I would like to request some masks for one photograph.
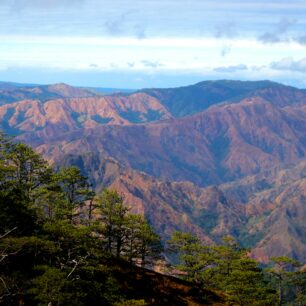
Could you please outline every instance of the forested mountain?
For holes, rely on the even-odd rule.
[[[204,81],[191,86],[167,89],[146,89],[130,94],[124,93],[101,97],[91,92],[89,97],[80,89],[61,91],[61,96],[45,98],[38,96],[19,100],[15,98],[19,89],[10,89],[11,100],[0,99],[1,128],[7,133],[18,135],[18,139],[31,145],[54,165],[75,165],[80,167],[97,189],[107,186],[117,187],[135,212],[145,214],[165,241],[175,229],[194,232],[207,242],[220,241],[223,234],[230,234],[235,237],[244,245],[253,249],[252,255],[266,262],[270,256],[288,255],[305,262],[305,165],[306,143],[306,96],[303,90],[267,81],[253,82],[227,81]],[[51,86],[47,86],[48,95],[55,93]]]

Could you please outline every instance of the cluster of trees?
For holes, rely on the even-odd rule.
[[[203,245],[197,237],[188,233],[175,232],[169,242],[169,250],[178,255],[179,264],[177,266],[178,269],[184,272],[184,278],[192,282],[197,286],[203,289],[213,288],[219,290],[225,294],[225,299],[229,305],[294,305],[299,306],[306,305],[306,268],[296,261],[287,257],[279,257],[271,258],[271,263],[265,268],[249,256],[249,251],[241,247],[230,237],[224,237],[222,244],[214,246]]]
[[[0,304],[11,305],[23,304],[60,305],[113,305],[123,300],[119,286],[113,276],[111,261],[118,257],[140,264],[144,266],[148,261],[152,262],[162,251],[160,240],[143,216],[131,214],[127,207],[123,205],[123,198],[115,191],[105,190],[97,197],[87,180],[76,167],[63,168],[56,172],[52,170],[44,159],[25,144],[13,142],[0,133]]]

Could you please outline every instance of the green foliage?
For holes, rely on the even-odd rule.
[[[46,305],[47,301],[53,305],[111,305],[119,299],[119,288],[117,284],[109,275],[105,273],[105,269],[100,270],[99,266],[95,267],[91,266],[81,267],[75,277],[69,277],[70,275],[66,270],[55,268],[48,266],[40,266],[36,268],[43,273],[34,279],[32,283],[32,288],[28,291],[35,296],[35,299],[41,303],[41,305]]]
[[[43,184],[47,180],[50,173],[47,163],[43,160],[41,156],[32,149],[24,144],[20,143],[12,143],[7,140],[4,142],[2,154],[4,158],[4,162],[3,163],[6,168],[5,174],[1,186],[8,188],[16,189],[23,193],[24,197],[29,200],[32,200],[35,195],[35,190]]]
[[[186,279],[193,282],[199,286],[205,287],[209,286],[209,279],[211,279],[211,271],[213,267],[214,259],[214,255],[213,250],[209,247],[202,245],[199,239],[195,236],[189,233],[175,232],[172,237],[168,243],[171,251],[178,253],[180,262],[180,264],[176,267],[186,273]]]
[[[18,189],[0,192],[0,235],[16,227],[16,229],[13,234],[20,234],[27,235],[31,234],[35,230],[37,218],[35,210],[31,207],[29,207],[28,202],[24,200],[22,196],[22,192]]]
[[[14,234],[22,234],[27,235],[33,232],[37,225],[37,216],[36,211],[33,206],[34,202],[34,197],[36,190],[45,182],[48,169],[46,162],[36,153],[30,148],[23,144],[14,143],[2,134],[0,134],[0,155],[1,159],[0,164],[0,234],[15,228]]]
[[[161,249],[156,246],[161,244],[158,237],[143,217],[130,214],[122,199],[116,191],[105,190],[98,199],[80,170],[75,167],[64,168],[55,173],[41,157],[26,145],[14,142],[0,133],[0,299],[0,303],[15,305],[22,303],[26,300],[41,305],[113,305],[117,302],[126,301],[124,295],[120,293],[118,284],[114,277],[112,268],[108,266],[108,258],[112,258],[112,254],[130,259],[131,263],[140,258],[143,264],[149,256],[153,261],[154,254]],[[141,301],[128,300],[129,305],[143,305]]]
[[[300,304],[306,299],[306,275],[305,270],[301,270],[301,264],[297,261],[291,258],[284,256],[277,257],[270,258],[273,267],[267,270],[271,279],[271,282],[274,286],[278,293],[278,305],[283,305],[287,302],[297,302],[297,305],[304,305]]]
[[[202,228],[207,232],[205,233],[209,233],[217,226],[218,222],[218,217],[217,213],[213,212],[208,211],[210,210],[202,209],[200,212],[199,218],[198,219],[200,220],[198,224]]]
[[[230,305],[285,305],[286,302],[290,305],[304,305],[306,294],[306,271],[300,269],[299,263],[294,260],[287,257],[278,257],[270,259],[274,264],[273,268],[266,271],[262,270],[258,262],[249,257],[249,251],[242,248],[230,237],[224,237],[222,245],[214,246],[204,246],[196,236],[188,233],[175,232],[168,243],[170,250],[176,252],[179,256],[180,263],[176,267],[185,273],[184,278],[203,288],[217,288],[226,294],[227,300]]]
[[[106,250],[110,253],[114,253],[118,258],[122,251],[123,242],[125,235],[126,215],[129,209],[123,204],[123,200],[116,191],[110,190],[104,190],[102,194],[98,200],[98,207],[100,214],[100,220],[102,224],[102,234],[105,242]]]
[[[145,266],[146,261],[149,257],[151,262],[161,253],[162,248],[159,236],[155,234],[152,228],[142,216],[129,213],[129,209],[123,203],[123,199],[115,190],[104,190],[102,194],[98,199],[96,207],[99,215],[98,232],[100,233],[103,246],[107,252],[116,255],[117,257],[122,256],[126,258],[131,262],[135,262],[140,261],[142,266]]]
[[[137,300],[131,299],[133,300],[125,300],[115,303],[114,306],[143,306],[147,305],[144,300]]]
[[[293,291],[294,297],[294,301],[295,301],[297,305],[306,305],[306,268],[302,268],[304,269],[299,269],[293,272],[292,272],[288,275],[289,279],[289,284],[291,287]]]
[[[239,305],[271,305],[275,298],[275,291],[269,288],[267,282],[265,282],[264,275],[257,262],[247,256],[247,254],[242,255],[236,259],[222,258],[220,264],[217,268],[217,273],[220,273],[216,280],[217,286],[227,293],[229,302]]]
[[[126,230],[126,244],[125,252],[130,262],[140,260],[141,266],[144,267],[148,263],[153,263],[155,259],[160,258],[160,254],[163,250],[161,243],[160,238],[154,231],[150,225],[143,217],[138,215],[129,214],[127,215]]]
[[[73,166],[74,167],[63,168],[57,173],[53,177],[53,181],[56,185],[60,187],[61,192],[63,196],[62,203],[62,212],[66,211],[66,218],[71,222],[73,222],[75,218],[79,216],[80,210],[85,204],[88,199],[92,197],[92,192],[89,187],[86,176],[83,176],[78,168]]]
[[[269,289],[264,279],[264,275],[257,262],[249,257],[246,250],[240,248],[234,240],[230,237],[224,237],[224,245],[214,246],[204,246],[196,236],[188,233],[175,232],[169,242],[170,249],[179,254],[180,264],[176,267],[185,272],[185,279],[186,278],[202,288],[216,288],[226,293],[227,298],[229,305],[273,305],[273,301],[275,292]]]
[[[63,294],[63,289],[69,282],[66,277],[66,273],[57,268],[46,266],[40,266],[38,269],[44,273],[40,275],[33,280],[33,287],[29,292],[35,296],[35,299],[44,304],[48,301],[50,303],[55,305],[59,305],[63,302],[69,297]]]

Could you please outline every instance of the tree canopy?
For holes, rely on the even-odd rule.
[[[0,304],[34,303],[41,305],[111,305],[124,301],[124,295],[120,292],[118,284],[107,262],[113,255],[134,263],[138,260],[145,265],[145,260],[154,253],[156,244],[161,242],[143,216],[129,214],[129,208],[123,204],[123,198],[114,190],[104,190],[101,195],[96,197],[86,178],[77,167],[63,168],[55,172],[41,156],[25,144],[15,142],[1,134],[0,141]]]

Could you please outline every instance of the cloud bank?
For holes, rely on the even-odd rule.
[[[170,79],[164,75],[196,76],[200,79],[225,77],[254,79],[267,78],[297,83],[305,73],[306,35],[306,0],[285,1],[281,0],[234,0],[230,1],[196,0],[111,0],[0,0],[0,67],[2,79],[12,71],[22,73],[27,70],[37,71],[37,80],[41,79],[41,71],[54,71],[55,75],[73,78],[71,73],[88,76],[88,82],[95,82],[97,75],[113,75],[116,81],[120,75],[129,74],[149,75],[151,81],[164,80],[170,85]],[[134,79],[126,77],[127,81]],[[142,77],[144,83],[146,78]]]

